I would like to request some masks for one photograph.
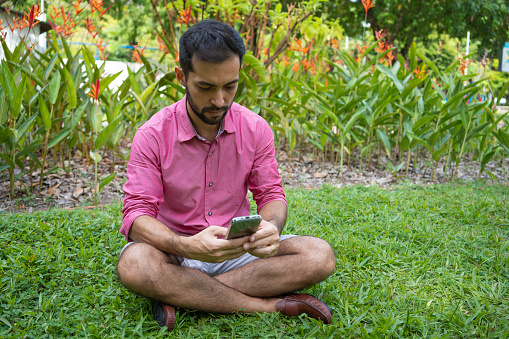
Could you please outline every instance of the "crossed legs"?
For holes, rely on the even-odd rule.
[[[181,266],[176,257],[168,255],[147,244],[137,243],[128,247],[120,257],[117,268],[120,279],[124,286],[130,290],[143,296],[158,300],[166,304],[213,313],[254,312],[276,312],[275,305],[279,299],[275,296],[301,289],[324,280],[335,270],[335,255],[329,244],[322,239],[305,236],[298,236],[281,241],[277,255],[267,259],[259,259],[231,271],[212,277],[198,270]]]

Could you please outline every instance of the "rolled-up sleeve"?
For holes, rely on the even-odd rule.
[[[286,202],[284,191],[282,187],[282,180],[279,174],[277,162],[275,156],[274,138],[271,129],[265,120],[260,119],[257,130],[260,137],[257,143],[255,159],[252,168],[248,181],[248,187],[253,194],[253,198],[256,202],[258,212],[265,205],[270,202],[278,200]]]
[[[133,222],[136,218],[142,215],[147,215],[156,218],[159,213],[159,207],[163,200],[163,189],[159,146],[153,136],[145,130],[139,130],[134,137],[131,150],[130,158],[127,169],[127,180],[123,187],[125,193],[125,197],[123,209],[123,221],[120,231],[126,238],[129,242],[129,232]]]

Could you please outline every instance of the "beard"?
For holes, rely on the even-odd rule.
[[[200,110],[193,99],[189,92],[186,86],[186,95],[187,101],[192,110],[197,117],[203,122],[209,125],[216,125],[221,124],[228,112],[232,104],[225,106],[220,107],[212,106],[208,106],[204,107]],[[218,111],[225,111],[222,115],[218,117],[207,117],[204,113],[211,112],[216,112]]]

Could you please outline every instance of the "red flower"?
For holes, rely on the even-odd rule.
[[[86,94],[97,100],[98,100],[99,95],[100,91],[100,80],[98,79],[95,84],[91,84],[91,92]]]
[[[367,11],[371,8],[375,6],[375,3],[372,3],[373,0],[362,0],[362,4],[367,14]]]

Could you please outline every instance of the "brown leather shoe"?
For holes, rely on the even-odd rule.
[[[152,306],[152,311],[154,320],[162,327],[165,326],[167,327],[169,331],[173,330],[175,325],[176,319],[176,315],[175,308],[172,306],[158,302],[159,301],[153,301]]]
[[[330,324],[332,321],[332,313],[329,307],[325,303],[310,295],[294,293],[286,296],[282,300],[277,302],[276,307],[276,311],[278,311],[282,314],[288,316],[298,316],[304,313],[308,315],[309,317],[321,320],[326,324]]]

